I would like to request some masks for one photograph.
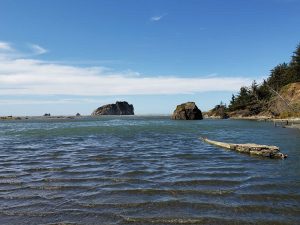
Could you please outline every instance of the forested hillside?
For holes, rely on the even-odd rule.
[[[271,70],[269,77],[260,84],[258,84],[255,80],[250,87],[241,87],[239,93],[233,96],[227,109],[228,115],[237,116],[244,116],[267,115],[276,117],[295,116],[300,116],[298,105],[300,100],[300,96],[288,92],[299,92],[300,84],[296,82],[300,82],[300,43],[293,54],[290,63],[283,63],[278,65]],[[293,99],[289,97],[293,95]]]

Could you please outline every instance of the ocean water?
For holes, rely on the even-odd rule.
[[[0,121],[0,224],[88,224],[218,224],[300,224],[300,131],[293,129],[275,128],[272,123],[266,122],[228,120],[180,121],[171,120],[167,117],[139,117],[135,116],[113,117],[109,117],[87,118],[72,120],[56,120]],[[202,142],[200,136],[216,140],[240,143],[252,142],[279,146],[282,152],[290,156],[285,160],[264,159],[219,148]]]

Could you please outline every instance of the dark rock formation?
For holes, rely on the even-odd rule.
[[[194,102],[188,102],[177,106],[175,111],[173,112],[172,119],[181,120],[202,120],[203,118],[202,113],[198,108]]]
[[[92,114],[92,116],[101,115],[134,115],[134,108],[132,104],[128,104],[125,100],[124,102],[117,102],[114,104],[110,104],[104,105],[96,109]]]

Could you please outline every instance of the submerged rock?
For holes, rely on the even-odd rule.
[[[174,112],[173,111],[172,119],[179,120],[202,120],[203,118],[201,110],[196,106],[195,102],[187,102],[177,106]]]
[[[118,101],[114,104],[110,104],[104,105],[96,109],[92,114],[92,116],[101,115],[134,115],[134,108],[132,104],[127,104],[129,103],[125,101],[121,102],[119,102]]]

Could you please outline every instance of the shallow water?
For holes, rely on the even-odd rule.
[[[274,128],[272,123],[263,122],[227,120],[179,121],[170,120],[166,117],[120,117],[86,118],[81,120],[55,121],[43,120],[0,122],[0,224],[149,224],[300,224],[300,131],[292,129]],[[282,152],[290,156],[285,160],[263,159],[218,148],[201,142],[200,135],[216,140],[234,142],[252,142],[279,146]]]

